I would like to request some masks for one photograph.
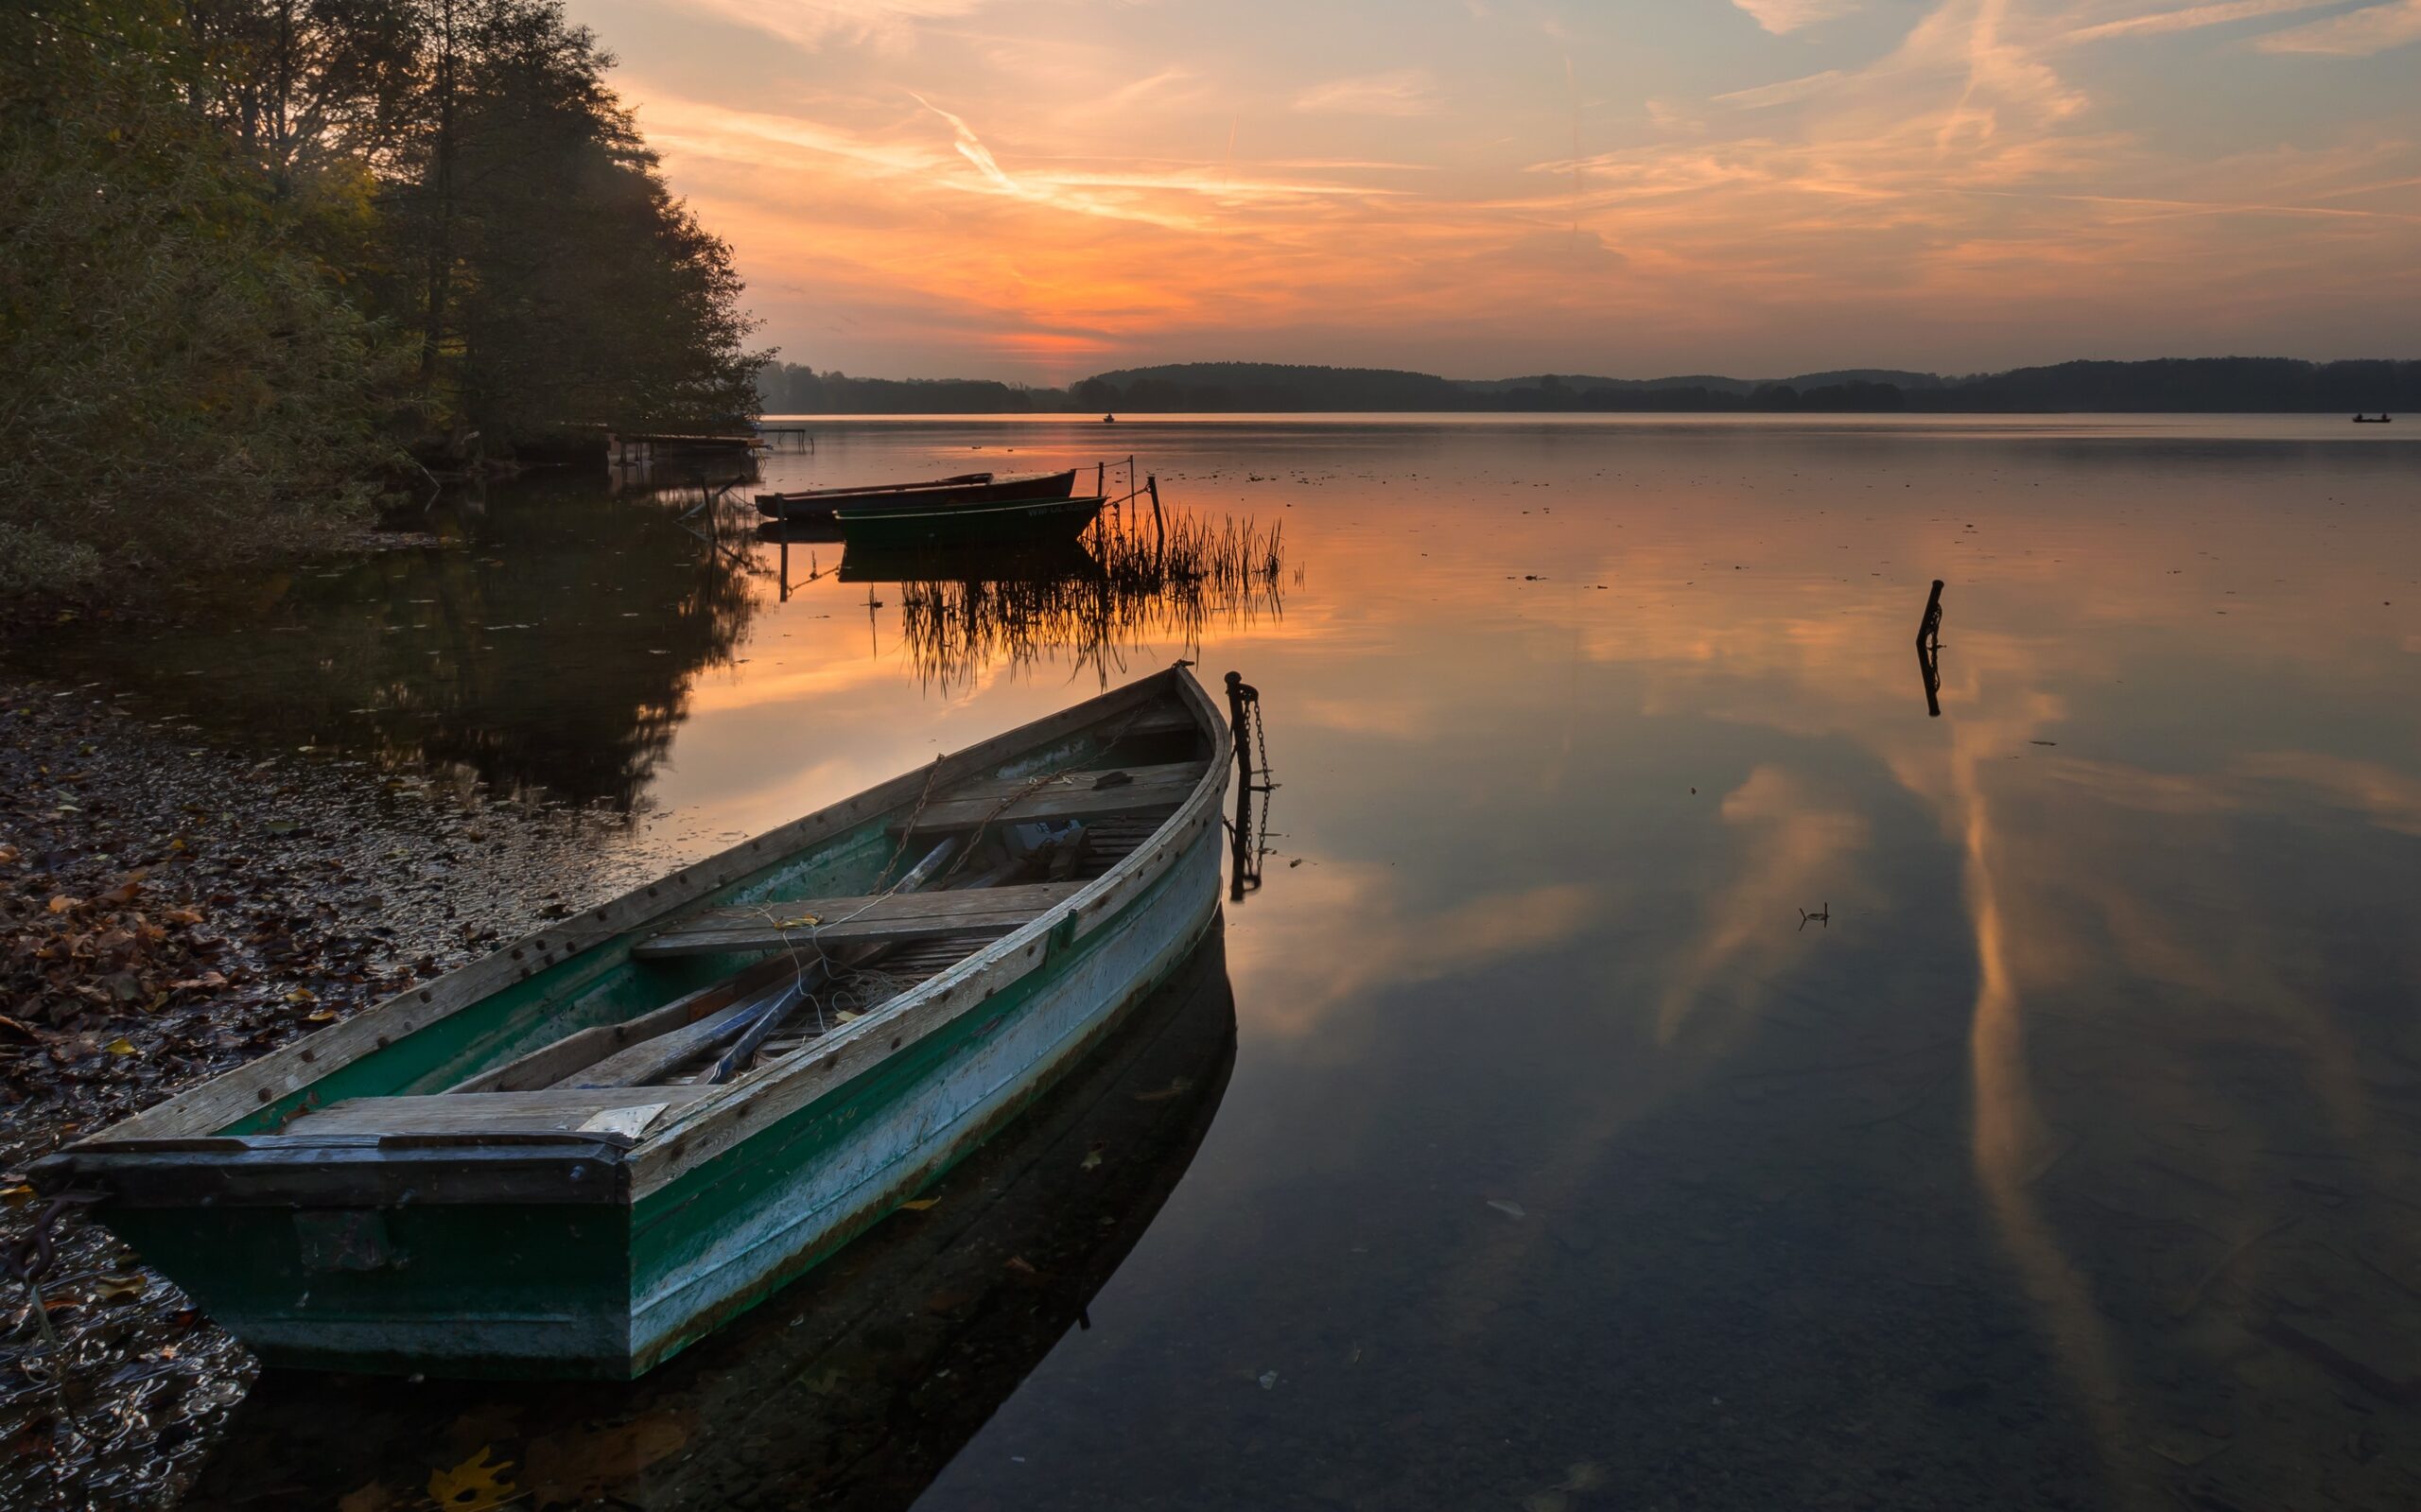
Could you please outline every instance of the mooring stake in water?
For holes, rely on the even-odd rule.
[[[1225,677],[1229,705],[1229,723],[1239,774],[1235,814],[1229,827],[1231,845],[1231,902],[1240,903],[1262,885],[1262,861],[1267,852],[1262,842],[1267,831],[1268,798],[1277,785],[1269,780],[1269,764],[1258,690],[1231,670]],[[1250,801],[1257,792],[1263,800],[1260,824],[1255,825]],[[1255,753],[1258,749],[1260,781],[1255,781]]]
[[[1941,682],[1939,664],[1939,631],[1942,616],[1941,599],[1944,584],[1942,580],[1934,580],[1916,638],[1916,648],[1930,717],[1939,718],[1941,714],[1939,696]]]

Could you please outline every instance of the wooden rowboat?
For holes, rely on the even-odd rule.
[[[829,521],[838,508],[923,507],[946,504],[1068,498],[1072,493],[1076,472],[1071,468],[1062,472],[1009,475],[983,472],[907,483],[839,487],[757,495],[759,513],[775,520]]]
[[[69,1147],[36,1166],[38,1183],[106,1192],[96,1214],[268,1362],[283,1365],[446,1375],[632,1377],[648,1370],[814,1264],[916,1191],[1019,1111],[1185,958],[1216,917],[1226,724],[1182,666],[951,755],[542,931]]]
[[[1097,496],[992,502],[956,502],[912,506],[896,503],[841,506],[834,513],[843,539],[851,552],[895,552],[958,548],[972,545],[998,544],[1026,547],[1073,542],[1097,516],[1107,501]]]

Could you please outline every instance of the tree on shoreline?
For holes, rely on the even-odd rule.
[[[361,479],[393,454],[377,423],[379,407],[401,396],[400,375],[373,316],[347,302],[339,278],[313,249],[327,226],[359,213],[359,201],[283,199],[217,134],[193,129],[200,61],[170,8],[154,0],[96,0],[69,23],[42,13],[18,17],[0,37],[0,589],[12,599],[140,590],[152,575],[218,566],[290,544],[316,545],[364,516],[369,497]]]
[[[605,82],[613,60],[551,0],[83,0],[53,9],[6,9],[0,26],[0,413],[13,443],[0,458],[0,591],[12,600],[134,592],[141,583],[318,545],[367,516],[372,481],[421,456],[559,451],[595,443],[597,426],[692,427],[753,413],[757,367],[729,252],[670,192],[632,117]]]

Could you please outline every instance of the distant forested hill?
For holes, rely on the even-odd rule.
[[[1771,380],[1698,374],[1641,380],[1559,374],[1465,381],[1398,370],[1245,363],[1176,364],[1103,373],[1064,390],[1023,388],[979,380],[869,380],[787,365],[767,369],[759,380],[767,410],[779,413],[1194,412],[2239,412],[2421,411],[2421,361],[2339,361],[2226,357],[2120,362],[2079,361],[1961,378],[1890,370],[1838,370]]]

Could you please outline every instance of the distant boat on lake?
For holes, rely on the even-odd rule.
[[[919,510],[941,504],[1066,499],[1072,494],[1076,471],[1070,469],[1058,472],[1014,475],[979,472],[920,481],[848,486],[761,494],[755,500],[760,513],[772,519],[795,521],[829,521],[842,507],[869,508],[890,506]]]
[[[2361,413],[2356,413],[2352,418],[2354,424],[2385,424],[2392,423],[2392,417],[2384,412],[2374,418]]]
[[[1071,541],[1095,520],[1107,500],[1102,495],[1000,500],[950,500],[904,504],[888,500],[838,506],[833,513],[844,540],[853,550],[892,550],[963,547],[991,543],[1025,545]]]

